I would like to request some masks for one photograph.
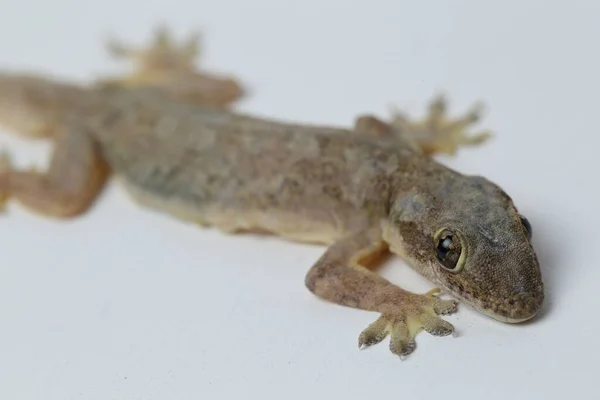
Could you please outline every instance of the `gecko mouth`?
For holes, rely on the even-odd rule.
[[[496,320],[511,324],[524,322],[533,318],[537,315],[541,308],[544,296],[542,291],[530,293],[521,293],[511,297],[503,301],[498,301],[492,304],[483,305],[475,303],[474,306],[478,311]]]
[[[460,296],[465,302],[473,307],[479,312],[498,321],[512,324],[524,322],[533,318],[537,315],[541,308],[544,297],[543,289],[538,291],[521,293],[506,298],[493,301],[488,301],[469,296]]]
[[[524,322],[533,318],[539,313],[544,300],[544,291],[542,283],[534,291],[522,292],[507,296],[499,296],[496,300],[482,292],[484,295],[479,297],[475,294],[458,290],[445,283],[434,269],[438,281],[445,289],[448,293],[457,297],[472,307],[480,313],[498,321],[512,324]]]

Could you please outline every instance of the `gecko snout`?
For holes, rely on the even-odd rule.
[[[544,295],[543,286],[540,285],[535,291],[521,292],[509,297],[503,302],[497,305],[493,315],[498,320],[509,323],[518,323],[526,321],[534,317],[540,310],[544,300]]]

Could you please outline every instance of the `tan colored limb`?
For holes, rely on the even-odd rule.
[[[196,60],[200,53],[200,34],[196,32],[192,34],[181,44],[175,43],[166,27],[161,26],[156,29],[154,40],[149,46],[137,48],[124,44],[118,40],[114,39],[109,40],[107,44],[108,52],[115,58],[131,60],[136,64],[134,72],[127,76],[102,79],[98,81],[99,86],[118,87],[132,89],[144,87],[153,87],[161,90],[168,96],[174,99],[204,106],[225,107],[238,100],[246,94],[246,90],[242,86],[235,78],[215,75],[202,71],[196,65]]]
[[[367,115],[361,115],[356,118],[354,125],[354,131],[372,138],[379,139],[386,139],[394,136],[392,125],[389,124],[379,119],[374,116],[365,114]]]
[[[48,216],[63,218],[75,216],[85,211],[93,202],[101,190],[108,175],[108,168],[101,156],[98,144],[82,131],[73,130],[57,136],[54,150],[48,172],[18,171],[11,168],[5,156],[0,171],[0,199],[5,201],[9,198],[13,198],[28,208],[35,212]]]
[[[443,336],[453,332],[452,325],[436,316],[454,312],[458,304],[454,301],[442,300],[435,296],[433,291],[422,295],[405,291],[368,269],[363,265],[375,263],[388,248],[377,231],[369,231],[352,235],[332,245],[310,270],[306,278],[306,286],[318,296],[326,300],[345,306],[382,313],[382,317],[363,331],[359,338],[359,346],[364,347],[380,342],[389,334],[391,335],[390,350],[395,354],[404,356],[414,351],[416,346],[414,338],[419,331],[423,329],[434,335]]]
[[[399,137],[398,132],[391,124],[385,122],[370,114],[365,114],[357,117],[354,124],[354,131],[359,134],[373,139],[389,141],[390,145],[393,146],[395,142],[401,141],[402,145],[408,146],[418,152],[422,152],[421,147],[410,138],[406,139]]]
[[[428,114],[422,121],[412,121],[398,110],[393,110],[391,122],[385,122],[371,115],[361,115],[355,120],[354,131],[372,138],[389,140],[392,144],[394,139],[402,139],[416,150],[426,155],[431,155],[439,153],[455,154],[458,148],[464,146],[474,146],[482,143],[491,137],[491,133],[487,131],[482,131],[468,137],[466,130],[480,119],[481,105],[476,105],[463,116],[456,119],[447,118],[446,107],[446,102],[443,97],[439,96],[432,101]]]

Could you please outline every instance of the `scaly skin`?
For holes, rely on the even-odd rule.
[[[517,211],[510,197],[494,184],[481,177],[464,176],[434,161],[429,155],[443,151],[453,153],[458,146],[480,141],[486,133],[468,140],[463,133],[478,114],[474,111],[455,121],[446,119],[443,99],[434,101],[425,122],[413,123],[397,116],[390,125],[370,115],[359,116],[353,128],[302,125],[236,114],[202,95],[177,97],[169,87],[170,80],[148,78],[145,85],[118,84],[82,87],[39,77],[6,73],[0,76],[0,123],[23,135],[51,138],[56,146],[48,172],[19,171],[12,168],[4,156],[0,173],[0,199],[12,198],[43,215],[66,218],[80,215],[91,205],[112,171],[139,203],[185,220],[231,232],[261,230],[293,240],[325,244],[328,248],[307,274],[305,286],[319,297],[346,306],[381,313],[381,317],[360,334],[359,346],[373,345],[391,334],[390,350],[401,357],[415,350],[415,335],[422,329],[439,336],[453,333],[453,326],[439,317],[456,311],[457,301],[439,299],[435,290],[422,295],[405,291],[368,269],[388,250],[404,258],[410,265],[445,291],[499,321],[518,322],[532,318],[541,307],[544,294],[539,264],[530,242],[530,227]],[[163,65],[160,75],[177,76],[178,70]]]

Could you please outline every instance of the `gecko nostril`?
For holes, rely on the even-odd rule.
[[[516,321],[523,321],[531,318],[537,314],[541,307],[544,299],[543,288],[538,290],[530,292],[522,292],[511,297],[506,300],[505,311],[508,317]]]

